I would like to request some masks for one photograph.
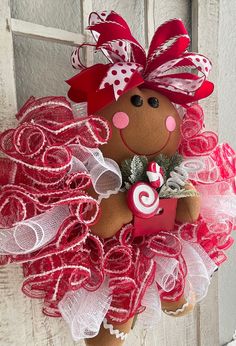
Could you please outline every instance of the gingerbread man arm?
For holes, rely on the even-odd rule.
[[[176,221],[184,223],[188,222],[190,223],[194,222],[198,219],[200,212],[200,197],[198,194],[197,196],[191,197],[187,197],[179,199],[178,201],[176,213]],[[190,183],[188,183],[185,187],[185,189],[190,190],[195,190],[194,186]]]

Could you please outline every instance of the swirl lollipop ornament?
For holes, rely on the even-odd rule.
[[[128,206],[135,216],[137,216],[144,219],[149,218],[150,218],[156,214],[158,210],[159,206],[159,196],[157,191],[149,185],[146,183],[142,182],[138,182],[131,187],[128,192],[127,197]]]

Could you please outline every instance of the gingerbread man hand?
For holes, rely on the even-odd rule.
[[[187,197],[179,199],[177,204],[176,217],[176,221],[183,223],[187,222],[191,223],[195,222],[198,218],[200,213],[200,205],[201,205],[200,201],[200,197],[201,196],[197,195],[193,197]],[[196,190],[192,184],[188,182],[185,186],[185,190]]]
[[[103,238],[107,238],[111,237],[117,233],[120,230],[124,224],[131,222],[133,217],[131,212],[127,205],[126,200],[126,193],[122,192],[118,192],[117,194],[110,195],[110,198],[103,198],[100,203],[101,211],[100,217],[98,221],[95,225],[91,226],[92,233],[97,235]]]

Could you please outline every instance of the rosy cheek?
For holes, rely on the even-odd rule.
[[[124,112],[118,112],[114,114],[112,120],[114,126],[118,129],[123,129],[127,127],[129,123],[129,116]]]
[[[173,132],[175,130],[176,126],[176,122],[174,118],[175,117],[169,116],[166,118],[166,127],[169,132]]]

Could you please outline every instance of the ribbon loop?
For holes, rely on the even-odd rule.
[[[173,102],[179,104],[184,104],[196,101],[210,95],[213,90],[213,84],[206,80],[211,67],[211,63],[205,56],[195,53],[186,51],[189,45],[190,41],[187,31],[183,23],[180,19],[173,19],[166,22],[157,29],[152,40],[147,57],[143,48],[132,35],[130,29],[124,19],[114,12],[107,12],[97,13],[93,12],[90,17],[90,24],[88,28],[91,32],[96,43],[96,49],[101,51],[110,62],[107,64],[98,64],[88,68],[82,65],[78,61],[78,53],[72,53],[72,65],[82,67],[82,72],[70,79],[68,83],[71,87],[68,94],[71,99],[76,102],[81,102],[88,101],[88,111],[96,112],[108,104],[116,100],[127,91],[142,84],[147,87],[160,92],[167,96]]]

